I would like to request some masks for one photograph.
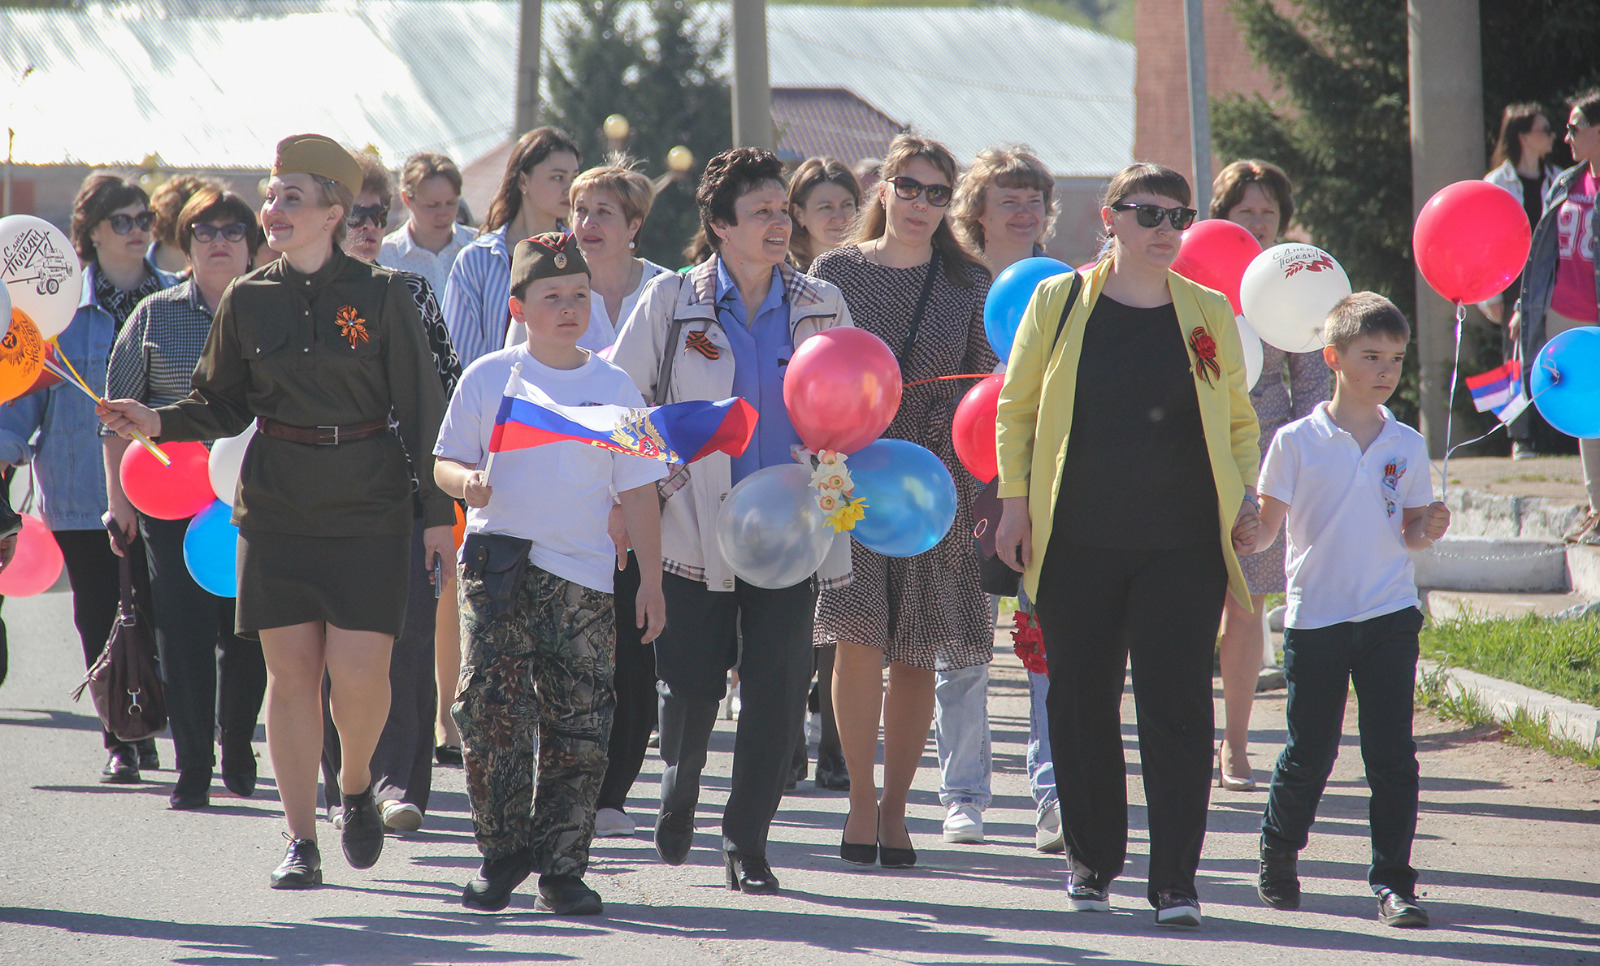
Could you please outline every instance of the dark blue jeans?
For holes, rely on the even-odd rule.
[[[1284,666],[1288,684],[1288,744],[1276,763],[1263,824],[1263,844],[1273,848],[1298,851],[1306,846],[1314,815],[1338,753],[1347,696],[1353,681],[1357,698],[1360,748],[1371,793],[1369,807],[1372,859],[1368,880],[1375,891],[1385,886],[1405,896],[1413,895],[1417,875],[1409,862],[1418,814],[1419,771],[1412,731],[1414,686],[1422,613],[1413,607],[1371,619],[1308,630],[1286,630]]]

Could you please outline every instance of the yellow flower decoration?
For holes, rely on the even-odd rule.
[[[827,522],[833,529],[835,533],[853,529],[855,525],[863,519],[868,505],[864,500],[857,499],[849,502],[826,517]]]

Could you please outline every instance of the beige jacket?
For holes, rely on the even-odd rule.
[[[720,400],[733,395],[734,356],[715,309],[716,256],[683,275],[667,273],[652,280],[617,336],[612,361],[627,372],[651,405],[699,399]],[[709,590],[733,591],[735,575],[718,549],[716,526],[719,509],[732,487],[730,456],[715,452],[688,467],[688,483],[671,494],[662,510],[662,555],[670,564],[704,573]],[[830,283],[796,272],[786,264],[779,266],[787,291],[792,341],[797,346],[812,335],[835,326],[851,326],[851,318],[841,292]],[[817,574],[830,583],[850,575],[849,535],[841,534]],[[714,360],[685,344],[692,333],[700,333],[719,350]],[[675,354],[669,387],[656,386],[665,350]],[[665,346],[674,319],[683,320],[672,346]]]

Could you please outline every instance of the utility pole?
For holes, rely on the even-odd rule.
[[[510,136],[514,139],[537,126],[539,113],[539,86],[541,55],[541,30],[542,0],[520,0],[520,25],[517,61],[517,97],[514,121]]]
[[[1188,94],[1189,98],[1194,207],[1204,216],[1209,208],[1212,179],[1211,166],[1211,135],[1207,81],[1207,64],[1204,22],[1204,0],[1184,0],[1184,14],[1187,60]]]
[[[732,0],[732,57],[733,141],[735,146],[776,149],[771,113],[771,98],[768,60],[765,0]]]
[[[1479,0],[1408,0],[1409,89],[1414,217],[1433,194],[1450,183],[1479,177],[1485,164]],[[1416,278],[1417,302],[1414,316],[1417,333],[1421,429],[1432,458],[1441,458],[1450,445],[1446,431],[1451,402],[1449,391],[1455,348],[1453,306],[1431,289],[1418,271]]]

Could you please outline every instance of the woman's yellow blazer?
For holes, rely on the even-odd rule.
[[[1028,596],[1036,598],[1040,568],[1047,552],[1073,417],[1077,373],[1087,321],[1110,273],[1111,261],[1108,257],[1084,274],[1082,290],[1052,351],[1052,345],[1072,278],[1069,273],[1040,284],[1023,315],[1010,357],[997,411],[998,497],[1027,496],[1032,530],[1032,557],[1023,579]],[[1233,594],[1248,609],[1249,595],[1230,534],[1248,485],[1253,487],[1260,463],[1258,423],[1248,393],[1240,340],[1231,307],[1224,295],[1169,272],[1168,282],[1183,340],[1189,348],[1192,373],[1197,366],[1190,337],[1194,328],[1202,327],[1215,342],[1222,376],[1208,381],[1196,375],[1195,384],[1218,501],[1218,532]],[[1115,468],[1109,468],[1105,487],[1116,487]],[[1096,494],[1082,494],[1078,499],[1095,500]]]

